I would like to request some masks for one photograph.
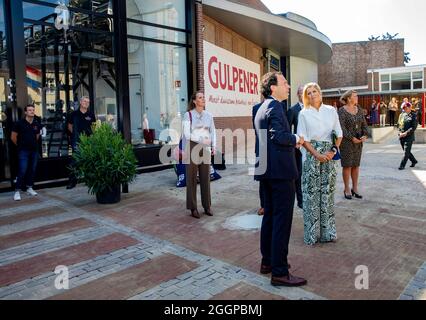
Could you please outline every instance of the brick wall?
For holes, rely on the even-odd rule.
[[[197,90],[204,91],[204,79],[203,56],[203,14],[202,5],[198,0],[195,4],[195,26],[196,48],[195,52],[196,60],[196,76]]]
[[[367,69],[387,68],[404,66],[404,39],[384,41],[370,41],[333,44],[333,55],[331,60],[325,65],[319,65],[319,83],[321,88],[325,89],[354,86],[361,86],[369,84]]]

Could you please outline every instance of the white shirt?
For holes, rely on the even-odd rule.
[[[199,113],[194,109],[190,111],[192,116],[192,126],[190,125],[191,121],[188,112],[185,113],[183,121],[183,131],[186,141],[190,140],[194,142],[199,143],[203,141],[203,139],[211,139],[211,146],[216,149],[216,131],[212,114],[206,111]]]
[[[312,140],[332,143],[331,133],[334,130],[339,138],[343,137],[343,133],[341,127],[337,111],[331,106],[322,104],[318,111],[313,107],[302,109],[299,114],[297,134],[305,139],[305,141],[311,142]]]

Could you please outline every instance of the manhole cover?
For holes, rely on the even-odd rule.
[[[244,214],[235,216],[229,218],[224,222],[223,227],[230,230],[256,230],[261,228],[262,220],[262,216],[256,215],[258,214]]]

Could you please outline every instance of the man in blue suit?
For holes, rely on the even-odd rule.
[[[293,133],[297,132],[298,121],[298,117],[300,112],[303,108],[303,92],[304,86],[299,86],[297,93],[299,102],[290,108],[287,112],[287,117],[291,130],[293,127]],[[299,208],[303,209],[303,199],[301,187],[302,160],[302,154],[300,150],[296,148],[295,153],[297,168],[299,172],[299,176],[296,180],[296,190],[297,204]]]
[[[261,90],[265,100],[257,112],[255,118],[255,127],[259,142],[259,155],[255,168],[255,178],[263,182],[265,208],[261,230],[261,249],[262,259],[260,273],[265,274],[272,273],[271,284],[275,286],[300,286],[308,283],[305,279],[291,275],[289,271],[289,265],[287,260],[292,221],[295,196],[295,180],[299,175],[296,164],[295,155],[295,148],[305,143],[303,138],[291,133],[290,127],[282,106],[280,102],[288,98],[290,86],[281,72],[270,72],[263,77]]]

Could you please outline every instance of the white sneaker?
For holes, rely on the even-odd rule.
[[[32,187],[29,187],[27,190],[27,194],[33,196],[37,196],[37,192],[34,191]]]
[[[16,201],[20,201],[21,199],[20,192],[18,191],[16,191],[14,195],[14,200]]]

